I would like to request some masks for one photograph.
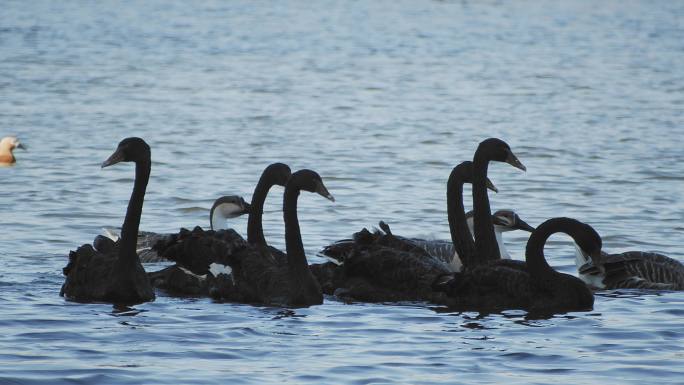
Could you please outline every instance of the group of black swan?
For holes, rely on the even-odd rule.
[[[125,138],[103,164],[102,168],[121,162],[134,162],[136,166],[134,187],[118,241],[99,235],[92,246],[87,244],[70,253],[61,295],[73,301],[132,304],[155,300],[155,288],[173,295],[206,296],[222,301],[281,306],[309,306],[323,303],[323,294],[332,295],[345,300],[377,302],[424,301],[463,311],[496,311],[510,309],[556,312],[590,310],[594,305],[593,289],[637,288],[641,289],[684,290],[684,266],[678,261],[656,253],[632,252],[610,255],[603,252],[601,238],[591,226],[571,218],[551,218],[534,229],[511,210],[500,210],[492,214],[486,189],[497,190],[487,177],[488,164],[493,161],[505,162],[525,172],[526,168],[504,141],[492,138],[480,142],[473,159],[454,166],[447,183],[447,212],[451,241],[417,239],[393,234],[388,223],[380,222],[380,230],[362,229],[350,238],[333,243],[319,252],[330,262],[308,265],[298,223],[297,203],[301,191],[313,192],[334,201],[319,175],[311,170],[291,171],[287,164],[275,163],[264,169],[249,203],[237,195],[218,198],[210,212],[210,231],[200,227],[154,238],[153,255],[176,263],[157,272],[146,273],[135,248],[145,235],[138,230],[151,164],[150,147],[141,138]],[[273,185],[284,186],[285,252],[269,246],[264,237],[262,221],[264,200]],[[558,232],[568,234],[575,242],[579,277],[557,272],[546,262],[543,251],[547,238]],[[526,248],[524,261],[511,259],[503,244],[502,233],[518,229],[531,232]],[[247,239],[224,227],[226,220],[248,213]],[[464,183],[472,183],[473,211],[466,214],[463,202]]]

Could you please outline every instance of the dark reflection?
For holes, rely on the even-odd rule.
[[[111,315],[118,317],[125,316],[135,316],[141,313],[146,311],[147,310],[138,309],[130,307],[126,305],[118,304],[114,304],[113,307]]]
[[[634,298],[651,296],[655,296],[657,297],[662,296],[663,293],[671,293],[671,291],[642,290],[636,289],[614,289],[616,290],[602,291],[598,291],[593,294],[596,296],[611,298]]]
[[[543,327],[548,324],[541,324],[534,321],[542,321],[554,318],[572,320],[580,317],[563,312],[541,311],[534,311],[514,310],[469,312],[459,311],[452,308],[437,306],[435,307],[430,307],[430,309],[439,314],[444,314],[450,316],[462,317],[466,321],[482,321],[491,316],[500,316],[517,324],[530,327]],[[490,325],[485,325],[480,322],[467,322],[460,326],[467,329],[489,330],[498,329]],[[600,313],[587,313],[591,316],[600,316]]]
[[[280,309],[272,319],[273,320],[277,320],[289,318],[304,318],[307,316],[302,314],[297,314],[294,310],[290,309]]]
[[[494,329],[496,328],[490,327],[488,327],[480,323],[476,322],[468,322],[460,326],[462,327],[475,330],[487,330]]]

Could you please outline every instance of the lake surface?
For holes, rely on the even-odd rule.
[[[174,384],[181,383],[284,384],[621,383],[684,384],[684,293],[601,292],[591,312],[561,314],[548,319],[530,319],[520,310],[501,314],[453,313],[425,304],[346,304],[331,297],[322,305],[304,309],[257,307],[158,295],[156,301],[125,309],[67,302],[58,295],[69,250],[91,241],[104,227],[121,225],[132,185],[133,167],[127,163],[103,170],[99,167],[124,136],[142,136],[152,147],[153,167],[141,224],[143,231],[172,232],[183,226],[208,225],[208,208],[219,195],[240,194],[248,199],[262,169],[274,160],[319,171],[337,201],[333,204],[314,194],[303,193],[298,207],[303,238],[310,262],[322,261],[314,255],[324,245],[385,219],[398,235],[449,238],[444,187],[451,168],[472,155],[479,141],[494,135],[507,141],[528,169],[526,174],[502,163],[491,165],[489,176],[501,191],[491,196],[493,208],[513,208],[532,226],[554,216],[571,216],[591,224],[604,238],[604,251],[655,250],[679,259],[684,241],[684,149],[684,3],[639,1],[509,2],[394,1],[156,2],[3,1],[0,13],[0,135],[16,134],[29,147],[14,167],[0,168],[0,384]],[[268,242],[284,248],[280,187],[266,201],[264,225]],[[560,271],[575,274],[573,250],[566,236],[554,236],[546,246],[547,260]],[[506,233],[510,254],[522,259],[527,234]],[[244,234],[247,219],[239,218],[234,227]]]

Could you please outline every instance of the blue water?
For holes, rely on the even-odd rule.
[[[205,299],[179,299],[159,294],[155,302],[114,310],[110,304],[73,304],[58,296],[68,251],[93,239],[104,227],[121,225],[134,173],[130,164],[101,170],[99,166],[124,136],[143,136],[152,147],[153,167],[141,224],[143,230],[172,233],[181,226],[208,225],[208,209],[217,195],[240,194],[248,199],[262,169],[274,160],[319,171],[337,201],[333,204],[313,194],[302,194],[299,209],[304,243],[311,263],[320,247],[384,219],[401,235],[448,238],[444,187],[451,167],[471,157],[478,142],[493,135],[506,140],[529,170],[525,174],[504,164],[492,164],[489,176],[501,191],[491,197],[493,208],[513,208],[533,226],[552,216],[571,216],[592,224],[603,237],[605,251],[654,250],[682,259],[684,163],[684,2],[615,1],[433,2],[396,1],[156,2],[4,1],[0,7],[0,136],[16,134],[30,149],[16,152],[17,166],[0,169],[0,384],[140,384],[212,383],[411,384],[500,383],[515,384],[684,383],[684,293],[598,292],[593,312],[560,314],[550,319],[529,319],[519,310],[501,314],[451,313],[422,303],[389,305],[346,304],[333,298],[309,309],[286,309],[215,303]],[[282,189],[275,188],[265,205],[266,240],[278,248],[285,246],[280,208]],[[565,237],[555,236],[546,247],[547,259],[559,270],[574,274],[573,248]],[[527,234],[507,233],[511,254],[521,259]],[[244,233],[247,220],[237,219],[234,227]]]

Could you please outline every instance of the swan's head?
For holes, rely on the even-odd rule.
[[[503,209],[495,212],[492,216],[494,226],[498,228],[500,232],[504,232],[518,230],[522,230],[530,232],[533,232],[535,229],[519,217],[515,211],[508,209]]]
[[[296,172],[292,175],[287,185],[295,187],[301,190],[317,193],[333,202],[335,201],[334,197],[329,193],[318,173],[314,171],[305,169]]]
[[[473,165],[471,161],[464,161],[458,165],[453,169],[449,179],[449,184],[454,183],[472,183],[473,169]],[[498,192],[498,190],[488,177],[486,180],[487,188],[495,192]]]
[[[602,240],[599,234],[589,225],[582,222],[576,221],[577,222],[574,226],[571,233],[569,233],[573,238],[576,245],[576,251],[582,254],[583,257],[587,260],[591,259],[596,266],[600,265],[602,260],[601,255],[602,257]]]
[[[26,150],[26,147],[19,141],[17,137],[13,136],[7,136],[9,137],[5,137],[0,140],[0,149],[4,149],[10,151],[10,152],[17,148],[21,149]]]
[[[504,162],[508,163],[514,167],[526,171],[526,167],[521,163],[517,157],[512,151],[509,145],[505,142],[497,138],[490,138],[481,142],[478,147],[477,152],[484,152],[490,160]]]
[[[232,195],[234,196],[224,196],[216,199],[210,211],[210,228],[215,231],[215,227],[223,223],[228,219],[234,218],[250,212],[251,206],[240,196]]]
[[[151,158],[151,153],[149,145],[141,138],[133,137],[125,138],[119,143],[117,148],[113,154],[106,160],[102,164],[102,168],[107,167],[120,162],[149,162]]]
[[[281,186],[285,186],[291,176],[291,170],[289,166],[285,164],[281,163],[273,163],[266,167],[263,174],[268,174],[272,179],[274,184]]]

